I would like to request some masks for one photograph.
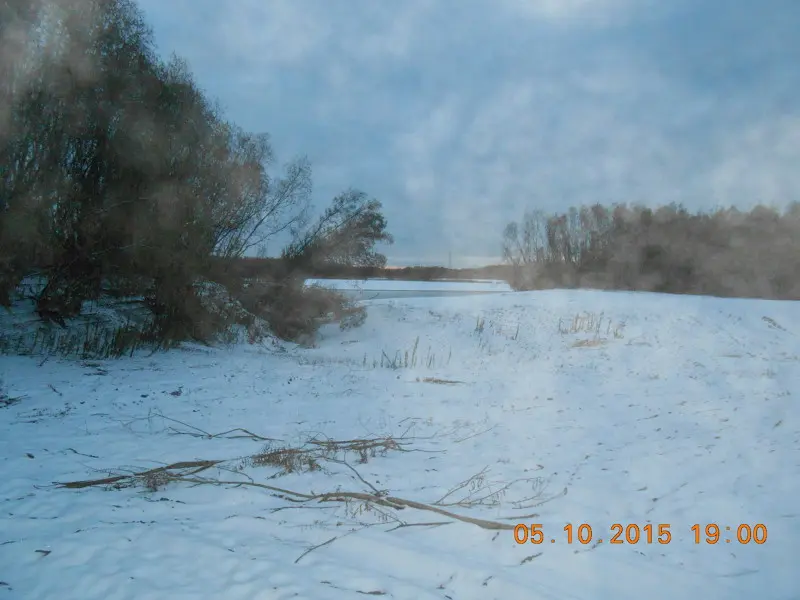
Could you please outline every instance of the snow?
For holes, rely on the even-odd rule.
[[[327,325],[316,349],[269,345],[210,349],[191,347],[168,353],[89,362],[7,356],[0,358],[0,375],[7,395],[21,400],[0,409],[0,598],[144,599],[148,598],[339,599],[369,595],[407,600],[445,599],[787,599],[800,597],[800,406],[800,307],[797,303],[582,291],[548,291],[372,302],[365,326],[348,332]],[[365,481],[393,496],[431,504],[485,468],[484,478],[452,494],[448,500],[489,495],[488,506],[447,506],[455,514],[507,523],[541,523],[546,543],[518,545],[510,530],[495,531],[415,508],[364,512],[356,502],[294,503],[259,488],[172,483],[160,489],[61,489],[51,483],[106,477],[180,461],[245,457],[260,452],[265,442],[242,437],[190,435],[223,432],[239,427],[295,447],[311,438],[345,440],[392,435],[410,450],[322,463],[323,470],[278,475],[276,467],[208,470],[201,476],[261,483],[303,493],[372,492]],[[608,544],[611,524],[670,524],[671,543]],[[769,535],[765,544],[739,544],[734,533],[740,523],[766,525]],[[590,524],[601,544],[566,543],[565,524]],[[721,542],[694,544],[691,526],[719,523]],[[447,526],[401,526],[407,525],[448,521]]]

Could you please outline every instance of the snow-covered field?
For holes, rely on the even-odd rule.
[[[581,291],[549,291],[373,302],[365,326],[348,332],[328,325],[314,350],[278,345],[185,350],[113,361],[84,362],[0,356],[0,372],[8,398],[0,404],[0,599],[339,599],[372,596],[399,599],[800,599],[800,306],[796,303]],[[156,473],[134,488],[122,485],[64,489],[51,484],[137,472],[177,461],[229,460],[175,483]],[[541,524],[542,544],[516,544],[512,526]],[[349,440],[372,440],[378,451],[321,453]],[[639,543],[610,543],[615,524],[642,530]],[[363,497],[325,496],[326,501],[299,502],[293,492],[312,494],[359,492]],[[736,530],[743,523],[765,543],[739,543]],[[577,538],[581,523],[592,527],[592,541],[583,545]],[[719,543],[706,543],[707,524],[720,526]],[[463,521],[424,507],[492,523]],[[695,543],[692,525],[701,525],[701,543]],[[565,525],[572,524],[575,538],[570,545]],[[647,541],[646,524],[653,524],[653,543]],[[248,485],[210,485],[215,479]],[[277,452],[303,446],[304,453]],[[376,497],[390,506],[363,502]],[[294,469],[283,475],[279,462]]]
[[[366,301],[388,299],[401,299],[431,297],[450,297],[496,293],[511,292],[511,287],[505,281],[485,280],[444,280],[422,281],[391,280],[387,279],[353,280],[312,279],[306,281],[306,285],[320,285],[331,289],[335,289],[355,300]]]
[[[338,290],[363,289],[386,291],[453,291],[473,293],[498,292],[508,292],[512,290],[507,282],[492,280],[447,280],[413,281],[385,279],[353,280],[321,279],[311,279],[306,282],[309,286],[315,284]]]

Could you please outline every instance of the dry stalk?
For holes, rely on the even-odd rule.
[[[157,417],[183,426],[193,431],[181,431],[175,428],[168,428],[175,435],[186,435],[208,439],[222,438],[231,439],[251,439],[257,441],[271,442],[282,441],[274,438],[270,438],[258,435],[244,428],[236,428],[213,434],[203,430],[197,427],[184,422],[164,415],[160,412],[155,412],[152,416]],[[230,435],[239,433],[241,435]]]
[[[443,385],[455,385],[464,384],[463,381],[443,379],[439,378],[431,377],[426,377],[422,378],[417,378],[417,381],[420,382]]]
[[[498,506],[510,488],[520,483],[531,483],[538,488],[536,495],[520,502],[524,502],[539,498],[543,490],[540,478],[520,478],[507,483],[495,482],[487,482],[486,477],[488,466],[476,474],[452,488],[446,494],[433,504],[437,506],[456,506],[464,508],[479,506]],[[460,499],[455,501],[445,501],[458,492],[466,489],[470,491]]]

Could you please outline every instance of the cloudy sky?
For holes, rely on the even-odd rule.
[[[187,58],[201,86],[226,109],[228,117],[249,130],[271,133],[279,159],[306,154],[314,164],[314,203],[322,209],[336,193],[353,186],[383,201],[396,244],[386,250],[392,263],[447,263],[450,251],[455,265],[486,262],[498,256],[503,226],[532,207],[553,211],[588,203],[636,202],[656,205],[676,201],[693,208],[764,203],[782,206],[800,196],[800,1],[794,0],[340,0],[139,0],[162,52]]]

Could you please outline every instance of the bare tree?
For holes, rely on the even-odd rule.
[[[550,258],[547,240],[547,216],[542,210],[533,210],[525,213],[521,223],[512,222],[507,225],[504,231],[503,242],[503,257],[508,263],[518,267],[523,265],[527,265],[546,262]]]
[[[267,135],[251,136],[235,130],[231,135],[231,160],[228,168],[218,171],[225,174],[227,197],[215,207],[214,217],[215,229],[214,234],[215,254],[225,257],[238,257],[262,245],[279,234],[301,228],[307,224],[312,190],[311,167],[306,157],[300,157],[287,164],[281,177],[270,177],[267,170],[273,164],[273,154]]]
[[[302,268],[314,265],[335,264],[353,266],[370,266],[383,267],[386,262],[386,257],[374,249],[378,243],[389,244],[393,243],[393,238],[387,231],[387,222],[382,212],[382,204],[374,199],[369,199],[365,193],[351,189],[337,196],[313,226],[297,234],[294,239],[283,252],[283,256],[292,264]]]

